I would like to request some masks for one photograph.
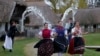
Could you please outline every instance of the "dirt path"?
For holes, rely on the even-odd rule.
[[[37,49],[32,47],[36,44],[34,43],[29,43],[31,44],[27,44],[24,49],[24,51],[26,55],[27,56],[37,56]],[[52,56],[59,56],[57,54],[53,54]]]

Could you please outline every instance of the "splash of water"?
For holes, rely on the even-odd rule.
[[[49,29],[51,29],[51,27],[52,27],[50,22],[46,20],[42,13],[38,8],[34,6],[29,6],[31,7],[27,7],[27,8],[22,15],[22,18],[20,22],[21,22],[21,30],[23,33],[24,29],[24,20],[26,16],[30,16],[29,15],[34,13],[35,15],[39,15],[43,21],[44,24],[45,22],[49,23]]]
[[[51,7],[54,8],[54,7],[50,1],[51,0],[44,0],[45,3]]]
[[[70,13],[68,12],[72,11],[72,17],[73,15],[72,19],[73,17],[73,21],[75,21],[74,15],[76,14],[78,8],[78,4],[79,0],[73,0],[72,6],[67,9],[66,10],[64,13],[63,17],[62,17],[61,21],[65,21],[63,20],[67,18],[65,17]],[[58,0],[58,2],[56,4],[56,8],[58,9],[63,6],[66,6],[70,1],[71,0],[67,0],[65,3],[63,0]],[[51,7],[54,8],[52,4],[53,3],[49,1],[51,0],[44,0],[45,3]]]
[[[75,21],[75,17],[74,17],[77,12],[78,6],[78,4],[79,0],[74,0],[74,2],[75,4],[72,3],[71,7],[70,7],[67,9],[66,10],[64,13],[63,17],[62,17],[61,21],[65,21],[63,20],[67,18],[66,17],[69,13],[71,10],[72,12],[73,23]]]
[[[69,8],[65,11],[63,16],[61,20],[61,21],[65,21],[63,20],[66,19],[66,17],[71,10],[72,12],[72,7]]]

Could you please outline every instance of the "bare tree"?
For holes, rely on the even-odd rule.
[[[68,9],[70,6],[71,8],[71,5],[76,3],[75,0],[44,0],[46,1],[50,4],[51,2],[51,5],[48,5],[57,13],[62,13],[63,14],[67,8]],[[78,4],[79,8],[86,8],[87,7],[86,0],[79,0],[79,3]],[[78,1],[78,0],[77,0],[77,1]]]

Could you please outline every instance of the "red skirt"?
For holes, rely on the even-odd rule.
[[[75,37],[73,38],[72,38],[69,44],[69,46],[68,53],[71,54],[83,54],[84,53],[85,45],[84,39],[81,37]]]

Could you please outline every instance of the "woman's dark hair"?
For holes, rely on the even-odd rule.
[[[10,21],[10,25],[13,25],[11,24],[16,23],[16,21]]]
[[[69,20],[72,20],[72,18],[69,18]]]
[[[58,21],[58,23],[62,22],[63,21]]]
[[[75,21],[74,23],[74,27],[75,26],[77,22],[81,23],[78,21]]]
[[[45,22],[44,25],[44,26],[49,23]]]

